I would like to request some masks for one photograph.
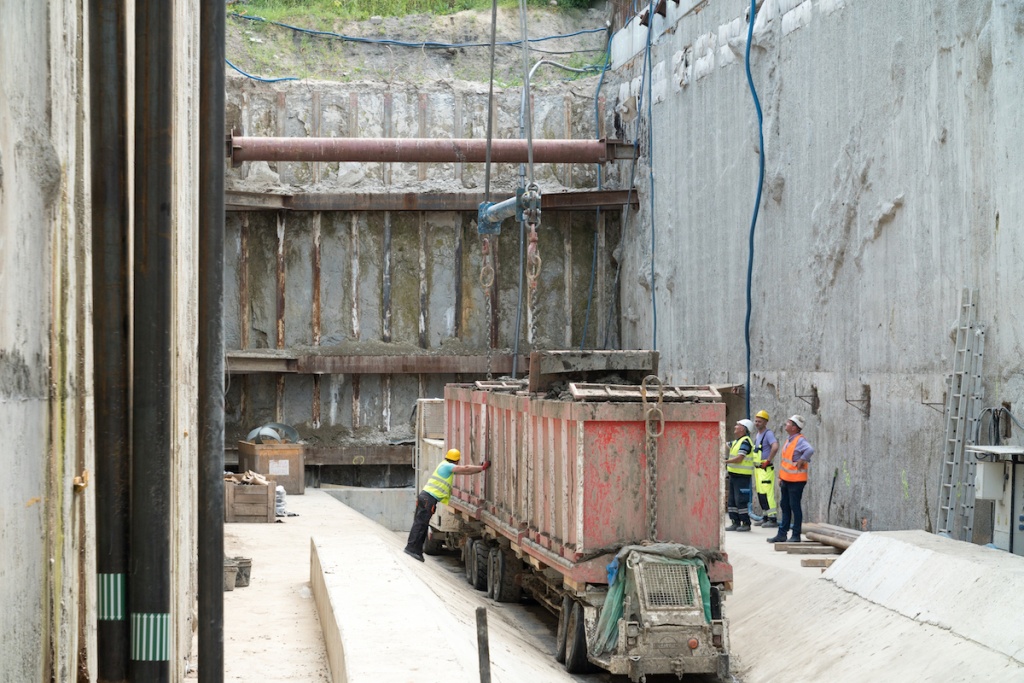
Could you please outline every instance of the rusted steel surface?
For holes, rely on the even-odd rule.
[[[372,465],[412,465],[414,456],[413,446],[397,446],[307,446],[305,450],[305,465],[324,465],[347,466]]]
[[[238,211],[282,210],[301,211],[457,211],[476,212],[484,198],[484,193],[466,192],[428,193],[412,192],[387,193],[383,192],[315,193],[282,194],[236,191],[226,193],[227,210]],[[566,211],[597,208],[620,209],[629,200],[633,206],[638,205],[638,193],[621,190],[586,190],[588,191],[554,192],[542,194],[541,205],[543,211]],[[497,193],[491,196],[496,203],[509,199],[514,195]]]
[[[486,459],[493,463],[485,477],[457,476],[451,506],[486,522],[537,559],[576,580],[600,583],[607,580],[601,570],[617,547],[648,540],[647,449],[647,415],[644,404],[633,402],[584,402],[544,399],[535,394],[486,391],[472,385],[446,386],[446,443],[462,450],[464,462],[475,464]],[[665,427],[657,442],[656,493],[660,500],[655,521],[656,539],[716,550],[721,548],[722,465],[724,402],[661,404]],[[709,568],[713,581],[731,581],[732,571],[726,562]],[[603,561],[589,564],[597,556]]]
[[[304,374],[485,374],[490,366],[492,373],[507,373],[511,368],[512,354],[494,354],[488,362],[488,356],[441,356],[424,354],[420,355],[313,355],[297,357],[295,372]],[[520,357],[520,365],[525,364],[525,357]],[[229,367],[233,361],[229,354]]]
[[[487,139],[421,138],[332,138],[260,137],[231,136],[229,143],[232,162],[238,164],[246,161],[303,162],[371,162],[481,163],[486,160]],[[542,139],[533,141],[533,163],[602,163],[618,159],[632,159],[634,152],[633,145],[615,140],[563,140]],[[491,161],[497,163],[526,163],[528,159],[527,141],[522,139],[492,139]],[[383,181],[388,185],[388,177],[386,172]]]

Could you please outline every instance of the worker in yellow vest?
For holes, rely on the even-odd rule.
[[[792,535],[787,541],[792,542],[801,542],[802,512],[801,500],[808,478],[809,465],[815,450],[801,432],[806,421],[799,415],[793,415],[786,422],[784,427],[788,435],[787,441],[783,447],[779,470],[781,519],[776,536],[767,540],[771,543],[784,542],[792,520]]]
[[[437,503],[448,504],[451,495],[454,475],[464,475],[476,474],[486,471],[490,466],[490,461],[485,461],[479,466],[469,465],[465,466],[459,465],[461,454],[458,449],[450,449],[446,454],[445,458],[435,469],[422,491],[418,494],[413,523],[404,552],[418,560],[424,562],[422,551],[427,537],[430,519],[436,510]]]
[[[757,525],[766,528],[774,528],[778,526],[776,514],[775,479],[774,459],[779,449],[779,443],[772,430],[768,429],[769,414],[765,410],[761,410],[755,415],[754,422],[757,432],[754,438],[755,468],[754,473],[755,487],[761,509],[763,513],[763,518]]]
[[[732,523],[725,531],[750,531],[749,502],[752,476],[754,469],[753,442],[750,436],[755,425],[748,419],[741,419],[734,426],[735,441],[730,442],[728,455],[726,459],[728,484],[727,511]]]

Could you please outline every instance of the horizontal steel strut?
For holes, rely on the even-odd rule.
[[[482,139],[366,138],[326,138],[248,137],[230,135],[227,139],[227,154],[234,164],[251,161],[334,162],[386,162],[481,163],[486,161],[487,141]],[[538,163],[603,163],[619,159],[633,159],[634,145],[616,140],[548,140],[533,140],[533,162]],[[528,161],[528,142],[520,139],[492,140],[491,161],[499,163],[524,163]]]

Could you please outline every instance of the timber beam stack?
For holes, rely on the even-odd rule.
[[[862,533],[856,530],[829,524],[817,523],[804,523],[802,529],[803,535],[810,540],[837,548],[842,551],[848,549]]]

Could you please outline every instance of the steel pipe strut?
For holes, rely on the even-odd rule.
[[[486,161],[487,141],[482,139],[366,138],[305,138],[229,136],[227,149],[234,165],[249,161],[329,162],[376,162],[481,163]],[[533,140],[533,162],[538,163],[602,163],[618,159],[632,159],[633,146],[616,140],[548,140]],[[502,163],[525,163],[528,159],[528,144],[526,140],[501,139],[492,141],[491,161]]]

